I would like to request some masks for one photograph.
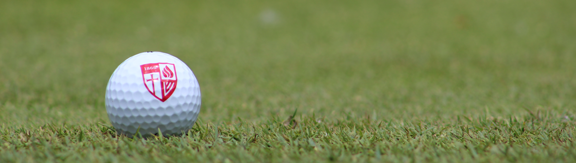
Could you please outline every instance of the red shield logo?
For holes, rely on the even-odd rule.
[[[177,78],[175,66],[173,63],[150,63],[148,64],[144,64],[140,66],[141,68],[143,81],[145,86],[152,95],[160,101],[165,102],[174,92],[176,88],[177,82]]]

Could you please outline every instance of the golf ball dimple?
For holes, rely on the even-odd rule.
[[[127,136],[132,137],[137,131],[144,136],[156,135],[160,129],[163,135],[179,135],[188,130],[194,125],[200,111],[201,99],[201,94],[198,82],[190,68],[183,62],[179,59],[169,54],[161,52],[144,52],[135,55],[127,59],[116,68],[108,83],[105,97],[106,109],[110,120],[117,132]]]

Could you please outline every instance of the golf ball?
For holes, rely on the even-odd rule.
[[[117,132],[127,136],[132,137],[137,131],[144,136],[148,136],[159,133],[159,129],[163,135],[179,135],[188,130],[194,125],[200,111],[201,99],[201,94],[198,82],[195,76],[189,67],[179,59],[169,54],[161,52],[144,52],[135,55],[127,59],[117,67],[109,80],[106,91],[105,97],[106,109],[110,120]]]

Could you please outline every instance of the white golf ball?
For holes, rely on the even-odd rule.
[[[169,54],[161,52],[144,52],[135,55],[127,59],[116,68],[109,81],[107,86],[105,98],[106,107],[109,118],[114,127],[118,133],[131,137],[138,131],[144,136],[149,136],[155,134],[160,130],[163,135],[178,135],[190,129],[194,124],[200,111],[201,99],[201,94],[198,82],[195,76],[189,67],[179,59]]]

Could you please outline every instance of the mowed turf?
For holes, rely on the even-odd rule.
[[[576,81],[576,1],[567,0],[549,1],[534,0],[486,1],[402,1],[308,1],[300,0],[281,2],[259,1],[193,1],[189,2],[123,1],[23,1],[0,1],[0,162],[325,162],[572,162],[576,161]],[[202,108],[198,121],[186,135],[178,137],[130,138],[117,135],[107,116],[104,101],[106,83],[117,65],[129,57],[142,51],[161,51],[173,54],[188,64],[198,78],[202,93]],[[293,121],[287,120],[297,110]]]

